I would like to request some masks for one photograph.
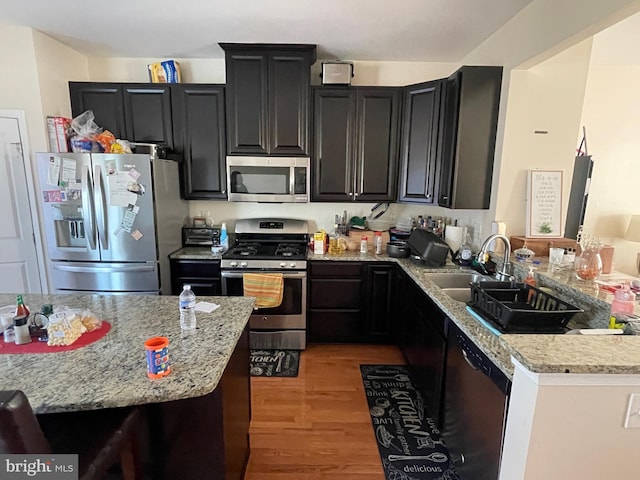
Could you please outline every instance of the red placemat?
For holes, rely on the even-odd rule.
[[[111,330],[111,324],[103,320],[101,328],[93,331],[82,334],[74,343],[68,346],[50,346],[45,342],[33,341],[29,344],[17,345],[14,343],[8,343],[0,342],[0,354],[19,354],[48,353],[63,352],[77,349],[95,342],[104,337]]]

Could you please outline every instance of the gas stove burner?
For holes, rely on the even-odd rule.
[[[275,256],[282,256],[287,257],[296,256],[300,254],[300,246],[297,244],[278,244],[275,251]]]
[[[235,255],[248,256],[255,256],[259,249],[259,243],[241,243],[233,247],[231,253]]]

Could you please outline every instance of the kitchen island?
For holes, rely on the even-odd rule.
[[[113,326],[107,335],[94,343],[78,349],[59,353],[25,354],[0,354],[3,388],[24,390],[36,414],[142,405],[146,415],[151,456],[152,478],[210,479],[241,480],[249,451],[248,432],[250,417],[250,396],[248,322],[254,303],[253,298],[237,297],[198,297],[198,301],[212,302],[221,306],[211,313],[197,312],[198,326],[196,333],[184,336],[179,328],[178,297],[142,295],[111,296],[89,295],[28,295],[24,300],[33,313],[46,304],[81,309],[88,309]],[[144,340],[155,336],[169,337],[169,353],[172,371],[167,377],[153,380],[146,376]],[[15,295],[0,295],[0,305],[12,305],[15,301]]]

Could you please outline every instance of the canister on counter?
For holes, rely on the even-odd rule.
[[[150,338],[144,342],[146,354],[147,372],[147,376],[154,379],[163,377],[169,374],[171,371],[168,348],[169,342],[169,338],[160,336]]]
[[[320,232],[314,232],[314,254],[325,254],[327,251],[327,236],[325,231],[321,230]]]
[[[15,335],[15,343],[18,345],[26,344],[31,342],[31,340],[28,323],[28,319],[27,315],[18,315],[13,318],[14,329]]]
[[[365,254],[367,253],[368,245],[368,237],[364,236],[362,238],[361,236],[360,247],[360,252],[361,254]]]

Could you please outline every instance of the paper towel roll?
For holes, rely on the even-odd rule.
[[[445,228],[445,240],[453,252],[457,252],[462,244],[464,227],[458,226],[447,225]]]
[[[491,234],[500,233],[498,234],[506,235],[506,223],[499,221],[493,221],[491,227]],[[497,253],[503,253],[505,245],[502,241],[492,241],[488,248],[489,251]]]

